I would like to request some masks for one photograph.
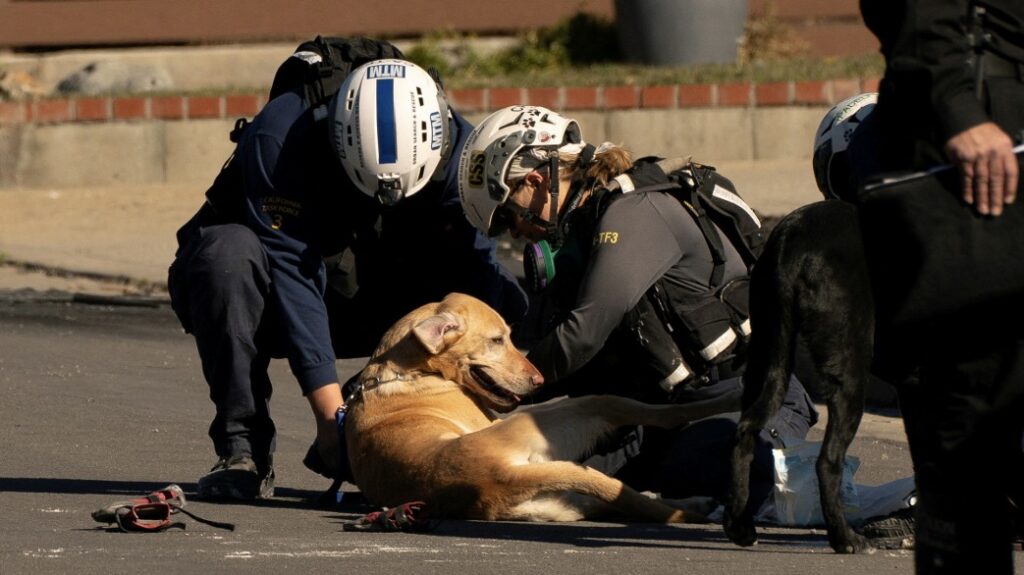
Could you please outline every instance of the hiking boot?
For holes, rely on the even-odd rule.
[[[910,507],[898,510],[887,516],[871,518],[861,525],[859,531],[869,540],[873,547],[883,549],[914,549],[915,533],[914,508]]]
[[[243,455],[220,458],[210,472],[200,478],[198,482],[197,495],[200,499],[217,500],[251,501],[258,499],[268,499],[272,497],[274,492],[274,472],[272,467],[264,474],[260,473],[255,462],[251,457]]]

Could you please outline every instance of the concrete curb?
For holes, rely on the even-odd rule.
[[[125,101],[120,116],[138,114],[137,118],[88,121],[10,123],[0,125],[0,191],[15,188],[37,189],[129,185],[204,185],[211,181],[234,147],[228,138],[236,117],[228,113],[252,111],[247,105],[205,101],[210,117],[194,119],[195,109],[180,101],[170,106],[189,117],[181,119],[157,119],[168,100],[156,98]],[[782,106],[660,109],[584,110],[568,112],[580,122],[588,142],[610,141],[628,146],[636,155],[691,155],[694,159],[711,165],[765,161],[801,161],[808,164],[815,131],[827,106]],[[472,123],[484,119],[485,112],[465,114]],[[62,101],[61,106],[78,110],[80,102]],[[63,109],[57,117],[71,113]],[[114,109],[112,101],[104,105]]]

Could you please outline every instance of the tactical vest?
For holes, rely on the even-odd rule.
[[[707,243],[714,266],[708,291],[697,294],[686,292],[663,279],[656,281],[619,327],[628,330],[645,355],[647,365],[657,376],[662,389],[670,393],[682,382],[695,386],[706,380],[713,367],[728,365],[730,371],[740,373],[745,357],[745,348],[751,333],[749,317],[749,276],[723,282],[726,257],[724,241],[730,242],[742,258],[748,272],[762,250],[765,238],[759,219],[753,211],[736,193],[731,183],[716,172],[714,168],[692,162],[685,158],[642,158],[629,171],[617,177],[605,188],[596,192],[589,202],[591,231],[612,201],[624,194],[639,192],[660,192],[670,194],[680,201],[701,231]]]

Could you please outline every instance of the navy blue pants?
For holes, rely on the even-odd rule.
[[[179,233],[180,250],[169,272],[168,285],[172,306],[186,330],[194,335],[216,415],[208,430],[218,456],[249,455],[263,468],[271,465],[275,443],[275,430],[269,407],[272,388],[267,372],[271,358],[284,357],[283,331],[273,306],[268,304],[270,286],[269,265],[264,249],[255,233],[242,224],[200,225],[202,212]],[[368,357],[385,331],[404,314],[421,305],[442,299],[450,291],[462,291],[486,300],[509,319],[521,317],[525,312],[525,296],[507,271],[482,261],[447,258],[448,268],[435,267],[434,273],[408,271],[408,282],[382,281],[370,274],[360,278],[360,288],[353,294],[343,294],[330,287],[325,298],[335,357]],[[376,261],[377,265],[391,264],[388,271],[413,267],[389,253]],[[417,265],[430,269],[430,261],[418,261]]]
[[[201,227],[181,249],[169,272],[169,290],[172,306],[186,330],[194,336],[212,401],[216,407],[216,415],[208,430],[218,456],[249,455],[263,471],[272,464],[272,454],[275,448],[275,427],[270,414],[271,383],[267,371],[271,358],[282,356],[275,352],[274,319],[266,302],[269,291],[269,275],[267,258],[256,234],[238,223]]]
[[[724,502],[731,480],[730,459],[740,412],[730,412],[699,420],[677,430],[644,428],[638,456],[630,460],[615,476],[636,489],[655,492],[669,498],[708,496]],[[774,464],[773,449],[785,447],[788,441],[803,440],[811,426],[817,421],[817,414],[805,390],[796,378],[791,378],[787,394],[779,411],[757,437],[751,466],[750,503],[755,510],[771,495],[774,485]],[[694,392],[690,401],[728,394],[742,394],[742,385],[739,378],[732,378]]]

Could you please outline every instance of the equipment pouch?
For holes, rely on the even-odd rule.
[[[717,297],[726,305],[732,318],[733,327],[743,341],[749,340],[751,329],[749,305],[749,291],[750,281],[749,277],[741,277],[728,282],[717,291]]]
[[[679,333],[675,334],[682,348],[691,351],[702,361],[708,364],[716,364],[730,359],[738,338],[737,334],[732,328],[732,314],[729,307],[713,293],[696,295],[672,294],[670,291],[667,295],[670,320]]]
[[[690,378],[695,374],[684,359],[672,334],[660,317],[656,305],[656,295],[652,293],[640,299],[638,303],[627,315],[624,321],[631,340],[636,346],[635,356],[638,369],[647,373],[665,393],[671,393],[676,386]]]

